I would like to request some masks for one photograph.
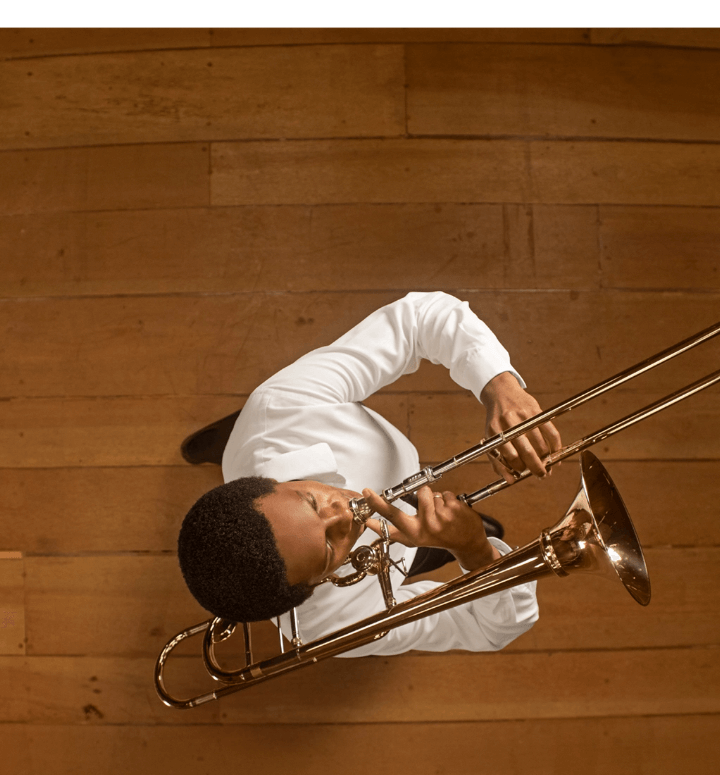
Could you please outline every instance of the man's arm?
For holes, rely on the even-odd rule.
[[[445,366],[456,383],[469,390],[487,406],[486,435],[497,427],[504,429],[530,415],[537,404],[523,389],[524,384],[511,365],[508,354],[492,332],[472,311],[467,303],[441,292],[413,293],[376,311],[332,344],[312,351],[269,379],[253,393],[233,433],[223,464],[227,479],[238,475],[235,471],[251,469],[269,456],[289,451],[285,426],[291,421],[282,414],[297,418],[298,410],[362,401],[401,376],[416,371],[423,359]],[[513,450],[503,448],[506,457],[513,466],[522,469],[527,465],[538,476],[545,472],[539,457],[559,447],[559,438],[553,428],[543,435],[538,430],[528,443],[523,439],[514,441]],[[312,428],[302,428],[293,422],[292,436],[300,447],[324,441],[313,436]],[[243,457],[252,453],[253,462],[239,465],[239,444],[247,445]],[[262,452],[263,445],[267,445],[267,456]],[[302,443],[300,437],[304,432],[307,437]]]

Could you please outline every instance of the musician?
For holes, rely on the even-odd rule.
[[[312,351],[265,382],[252,393],[235,424],[221,460],[225,484],[202,496],[185,518],[178,542],[179,560],[187,585],[200,604],[214,614],[235,621],[263,620],[283,614],[283,626],[289,630],[288,609],[298,605],[301,635],[306,642],[385,609],[380,586],[372,576],[344,589],[322,581],[334,573],[340,577],[354,571],[343,564],[352,548],[371,543],[381,532],[380,520],[372,517],[363,525],[355,521],[347,503],[362,492],[378,515],[390,521],[391,558],[410,567],[420,546],[447,549],[465,571],[484,567],[511,549],[501,539],[487,536],[482,517],[450,493],[419,489],[417,513],[404,503],[388,504],[376,494],[420,470],[417,450],[400,430],[360,402],[418,367],[423,358],[446,367],[457,384],[473,392],[486,408],[485,436],[508,428],[541,411],[497,339],[464,302],[443,293],[413,293],[378,310],[331,345]],[[464,649],[474,651],[499,649],[530,627],[538,617],[534,581],[391,630],[385,637],[346,655],[395,654],[414,649],[433,651]],[[555,427],[549,423],[501,448],[506,464],[519,471],[527,467],[539,477],[546,475],[542,457],[562,446]],[[430,581],[403,583],[401,571],[391,571],[395,598],[400,602],[438,585]],[[492,465],[507,479],[511,473],[496,460]]]

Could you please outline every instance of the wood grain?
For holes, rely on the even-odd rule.
[[[212,35],[213,45],[285,45],[353,43],[357,44],[370,42],[387,43],[430,42],[446,41],[457,42],[467,41],[478,42],[507,43],[511,42],[532,43],[544,42],[561,44],[589,42],[589,31],[584,29],[518,28],[495,29],[491,28],[458,28],[438,29],[418,27],[417,28],[327,29],[236,29],[225,28],[214,30]]]
[[[720,53],[713,51],[691,51],[668,48],[635,47],[619,48],[592,46],[502,46],[474,44],[407,45],[408,131],[413,136],[531,136],[561,138],[618,138],[707,141],[720,139],[717,102],[711,95],[720,89]]]
[[[714,208],[696,208],[646,207],[627,208],[603,206],[599,209],[603,286],[615,288],[659,288],[720,289],[720,255],[717,247],[720,234],[720,212]]]
[[[0,188],[0,215],[46,212],[88,211],[167,207],[195,207],[208,205],[208,147],[200,144],[174,145],[153,144],[118,147],[93,147],[20,152],[8,151],[0,153],[0,166],[3,184]]]
[[[175,551],[178,531],[184,514],[203,493],[223,483],[220,467],[210,465],[191,466],[184,464],[170,467],[50,468],[42,469],[0,469],[0,487],[4,494],[4,511],[6,518],[0,548],[13,548],[36,554],[51,555],[84,552]]]
[[[0,63],[8,107],[4,112],[4,130],[0,147],[13,149],[137,143],[179,142],[257,138],[375,136],[396,136],[404,132],[403,52],[400,46],[323,46],[203,50],[199,49],[89,55],[78,57],[56,57]]]
[[[132,29],[113,28],[97,29],[48,28],[26,29],[17,28],[0,30],[0,57],[8,59],[17,58],[29,58],[65,54],[84,54],[111,51],[131,52],[136,50],[210,46],[212,38],[211,31],[206,29],[177,28],[151,29],[136,28]]]
[[[7,655],[24,655],[26,651],[25,628],[24,564],[24,557],[6,557],[0,558],[0,654]]]
[[[519,202],[528,200],[524,143],[512,141],[484,141],[388,140],[302,141],[283,143],[214,143],[212,150],[211,202],[214,206],[249,204],[281,204],[429,202]]]
[[[718,743],[718,716],[711,715],[687,716],[495,721],[401,724],[388,728],[394,743],[384,747],[372,769],[379,775],[388,775],[405,770],[424,775],[453,772],[459,775],[476,775],[479,765],[498,775],[575,775],[580,760],[587,775],[636,775],[644,770],[660,775],[673,775],[686,769],[698,775],[715,775],[720,758]],[[12,771],[35,775],[64,772],[91,773],[110,769],[118,775],[133,775],[144,768],[156,773],[195,773],[200,765],[212,772],[240,759],[246,769],[274,774],[293,770],[304,775],[333,769],[341,758],[347,775],[365,775],[368,761],[355,753],[377,747],[378,732],[376,724],[276,725],[235,726],[230,730],[219,725],[175,726],[99,726],[92,723],[80,726],[3,724],[0,728],[0,741]],[[587,745],[594,738],[603,743],[596,746]]]
[[[48,28],[44,29],[0,29],[0,57],[11,59],[67,54],[85,54],[105,52],[121,52],[128,54],[137,51],[188,48],[204,48],[248,46],[282,46],[295,45],[430,42],[555,43],[576,43],[589,42],[590,31],[585,29],[517,28],[498,29],[482,28],[443,29],[421,28],[396,29],[328,28],[235,28],[201,29],[184,28],[126,29],[119,28],[87,29]]]
[[[363,205],[212,208],[81,213],[55,213],[0,217],[0,252],[13,258],[0,264],[0,294],[6,297],[192,292],[387,290],[453,290],[465,288],[532,288],[590,290],[596,287],[688,289],[719,289],[717,243],[720,220],[715,208],[660,207],[508,205],[400,205]]]
[[[597,286],[598,244],[596,207],[533,207],[518,205],[400,205],[365,205],[211,208],[83,213],[55,213],[0,217],[0,253],[13,258],[0,264],[0,295],[7,297],[197,292],[214,293],[273,291],[444,290],[474,287],[492,288],[559,287],[589,289]]]
[[[554,141],[417,139],[387,140],[290,141],[282,144],[254,142],[213,144],[212,205],[427,202],[491,202],[559,204],[605,204],[718,206],[720,199],[715,182],[720,166],[720,152],[716,145],[646,142]]]
[[[270,681],[253,688],[241,697],[229,697],[182,714],[166,707],[156,698],[151,680],[154,658],[82,657],[0,657],[0,721],[30,721],[34,724],[196,724],[220,719],[227,724],[367,723],[579,718],[700,714],[718,714],[719,669],[713,648],[676,648],[550,653],[509,653],[378,658],[325,660],[311,670],[299,670],[279,681]],[[178,657],[169,684],[176,694],[207,691],[208,679],[198,675],[204,669],[197,658]],[[347,702],[347,692],[353,692],[355,702]]]
[[[720,152],[717,145],[673,143],[611,143],[591,142],[531,143],[531,166],[533,181],[530,197],[532,201],[549,203],[660,205],[713,206],[720,204],[720,195],[711,182],[720,167]]]
[[[156,656],[174,634],[211,616],[197,605],[186,588],[175,556],[115,556],[85,557],[26,557],[25,607],[29,655]],[[551,576],[537,583],[541,615],[535,627],[508,647],[506,651],[561,651],[583,649],[627,649],[648,647],[709,646],[720,644],[720,597],[716,582],[720,568],[720,552],[717,548],[695,549],[648,549],[645,554],[653,589],[653,603],[645,610],[625,592],[618,580],[577,576],[561,580]],[[252,628],[256,659],[277,654],[277,632],[270,622]],[[242,633],[236,634],[230,654],[242,654]],[[200,642],[186,653],[199,653]],[[88,621],[92,622],[92,637],[88,637]]]
[[[592,44],[611,45],[644,45],[710,48],[715,49],[720,48],[720,31],[716,28],[672,28],[638,29],[607,28],[597,29],[593,28],[589,31]]]
[[[186,395],[248,395],[259,384],[312,349],[329,344],[375,310],[404,296],[404,292],[266,294],[243,294],[8,300],[0,303],[0,323],[6,332],[6,367],[0,374],[0,395],[7,397]],[[458,293],[498,336],[532,392],[567,391],[565,398],[717,322],[718,294],[663,294],[636,292],[616,295],[600,292],[465,291]],[[630,385],[628,389],[645,391],[677,389],[688,375],[697,378],[709,373],[720,344],[716,340]],[[427,364],[418,372],[394,384],[392,391],[459,391],[443,367]]]

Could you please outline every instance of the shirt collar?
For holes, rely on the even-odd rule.
[[[282,454],[260,465],[259,475],[274,479],[280,482],[309,479],[339,486],[344,486],[346,482],[345,477],[338,473],[338,464],[330,447],[327,443],[323,442],[314,445]]]

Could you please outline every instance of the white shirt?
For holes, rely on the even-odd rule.
[[[420,470],[418,454],[411,442],[382,416],[358,403],[403,375],[416,371],[423,358],[447,367],[453,380],[479,398],[483,387],[498,374],[509,370],[524,384],[511,365],[508,354],[488,327],[473,314],[468,304],[444,293],[409,293],[405,298],[379,309],[331,345],[312,351],[259,386],[250,396],[237,421],[224,452],[222,465],[225,482],[253,474],[283,481],[310,479],[359,492],[367,486],[379,493]],[[389,632],[384,638],[349,652],[344,656],[387,655],[413,650],[442,651],[458,648],[473,651],[498,650],[531,627],[538,615],[534,581],[408,624]],[[318,587],[311,598],[298,608],[301,634],[305,643],[385,609],[378,579],[369,577],[351,587],[337,588],[328,583]],[[401,586],[403,576],[393,569],[392,576],[395,597],[398,603],[439,585],[426,580]],[[404,557],[408,569],[417,550],[393,543],[390,555],[397,561]],[[377,536],[367,529],[354,546],[371,543]],[[503,541],[489,539],[502,554],[511,550]],[[289,616],[282,618],[283,629],[289,632]],[[404,510],[412,512],[404,503],[395,503]]]

